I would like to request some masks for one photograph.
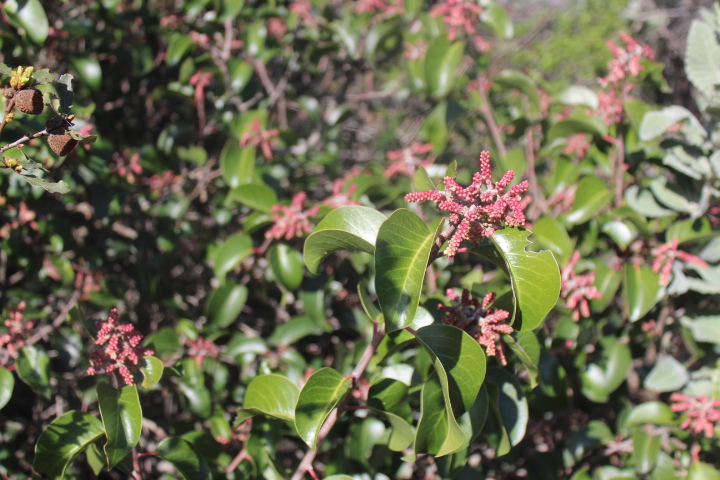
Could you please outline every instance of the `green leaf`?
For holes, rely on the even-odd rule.
[[[339,250],[362,251],[373,254],[375,250],[376,239],[380,226],[386,219],[385,215],[371,208],[358,206],[348,206],[333,210],[319,223],[314,232],[306,239],[303,253],[305,262],[309,270],[318,275],[320,263],[331,253]]]
[[[532,229],[532,233],[536,239],[535,244],[542,248],[546,248],[550,250],[562,264],[566,263],[569,259],[573,252],[573,243],[563,224],[556,219],[551,217],[543,216],[534,223]]]
[[[706,463],[700,462],[696,462],[690,467],[686,480],[720,480],[720,473],[715,466]]]
[[[105,382],[100,382],[97,386],[98,403],[104,427],[107,437],[107,442],[104,447],[108,469],[110,470],[132,450],[138,443],[140,438],[142,425],[142,411],[140,406],[138,393],[136,385],[126,385],[120,390]]]
[[[195,414],[203,418],[208,418],[212,413],[212,399],[209,391],[205,385],[204,374],[202,369],[197,363],[195,359],[185,357],[182,361],[182,376],[178,385],[178,389],[188,399],[190,410]]]
[[[508,433],[505,427],[499,407],[500,401],[500,391],[498,386],[493,382],[485,382],[483,388],[487,389],[488,395],[488,416],[483,431],[485,431],[489,438],[489,442],[496,448],[498,457],[506,454],[510,451],[511,447]]]
[[[467,411],[473,404],[477,396],[485,375],[486,365],[486,359],[484,351],[477,341],[464,331],[452,326],[446,325],[434,324],[422,328],[417,331],[417,337],[421,345],[430,355],[444,391],[451,404],[453,415],[457,417]]]
[[[234,423],[235,429],[248,418],[258,415],[266,415],[290,422],[295,422],[295,410],[301,390],[289,378],[278,375],[270,374],[268,375],[260,375],[254,378],[247,387],[242,408],[238,410],[238,415]]]
[[[686,242],[702,239],[717,235],[718,233],[712,226],[708,218],[704,217],[697,219],[688,219],[676,222],[673,223],[668,229],[665,234],[666,241],[674,238],[678,238],[679,244]]]
[[[164,372],[164,366],[161,360],[153,356],[144,356],[141,360],[139,366],[143,376],[142,387],[149,388],[158,383]]]
[[[623,428],[630,428],[646,424],[661,425],[676,425],[675,415],[666,403],[658,401],[649,401],[638,405],[632,408],[628,414]]]
[[[398,209],[380,227],[377,236],[375,259],[376,277],[375,282],[378,298],[387,326],[387,332],[404,328],[412,323],[417,309],[430,252],[435,236],[417,215],[405,209]]]
[[[12,69],[5,64],[5,63],[0,62],[0,73],[5,74],[3,75],[11,76],[12,74]],[[7,3],[4,5],[7,6]]]
[[[578,117],[559,121],[549,128],[545,141],[548,145],[558,138],[567,138],[578,133],[588,133],[596,137],[602,138],[607,133],[607,129],[600,118],[600,124],[590,117]]]
[[[99,63],[95,58],[87,56],[88,57],[76,57],[71,59],[71,62],[75,70],[77,71],[79,80],[90,88],[90,90],[97,92],[102,88],[102,70]]]
[[[46,41],[49,31],[49,24],[47,16],[40,0],[6,0],[3,6],[4,10],[12,24],[23,29],[25,35],[37,46],[42,46]]]
[[[596,92],[584,86],[578,85],[573,85],[568,87],[559,94],[556,99],[560,103],[565,105],[580,106],[585,106],[593,110],[597,109],[599,105],[599,100]]]
[[[0,367],[0,409],[2,409],[9,401],[12,396],[15,381],[12,372],[5,368]]]
[[[460,42],[450,43],[445,36],[438,36],[431,44],[428,48],[425,58],[425,76],[430,96],[434,98],[441,98],[449,93],[457,79],[457,71],[462,61],[464,50],[464,43]]]
[[[247,184],[253,180],[253,173],[255,166],[255,161],[256,157],[255,148],[244,148],[240,146],[238,140],[230,138],[225,145],[220,155],[220,167],[223,173],[223,178],[228,186],[233,189],[243,184]]]
[[[210,432],[215,439],[222,439],[229,443],[232,439],[232,428],[223,410],[220,406],[216,406],[213,415],[210,419]]]
[[[666,177],[655,177],[650,184],[650,188],[658,202],[673,210],[690,214],[694,214],[698,208],[698,203],[688,200],[686,192],[678,191],[678,188],[674,185],[668,185]]]
[[[481,15],[480,16],[481,20],[492,27],[497,37],[508,40],[512,38],[514,34],[514,30],[511,18],[506,10],[500,5],[491,2],[489,5],[485,6]]]
[[[699,91],[706,97],[710,98],[715,94],[720,83],[720,45],[716,39],[716,33],[711,25],[698,20],[693,20],[687,37],[685,60],[685,68],[688,78]]]
[[[179,33],[173,33],[168,40],[168,47],[166,52],[165,61],[168,66],[173,67],[178,65],[184,56],[193,46],[193,42],[190,36]]]
[[[680,390],[689,380],[689,375],[687,369],[677,360],[670,356],[662,356],[655,364],[643,383],[644,388],[657,392],[672,392]]]
[[[49,366],[50,360],[48,355],[44,350],[33,345],[29,345],[22,348],[19,353],[16,363],[18,377],[35,391],[43,396],[49,400],[52,392],[49,384]]]
[[[208,311],[209,325],[221,329],[227,328],[237,319],[246,303],[248,295],[248,288],[244,285],[229,283],[220,287],[211,294],[208,306]]]
[[[607,402],[610,394],[616,390],[625,380],[632,363],[632,355],[626,339],[619,340],[615,337],[607,336],[600,339],[601,348],[599,354],[599,363],[593,363],[587,366],[586,370],[580,373],[582,384],[582,393],[593,402],[600,403]]]
[[[96,440],[105,434],[101,420],[89,414],[76,411],[71,411],[54,420],[40,436],[35,448],[35,454],[34,469],[53,477],[62,477],[70,463],[84,450]]]
[[[419,166],[413,178],[413,187],[416,192],[422,192],[427,191],[436,190],[436,187],[432,181],[427,171],[423,166]]]
[[[295,424],[298,432],[307,445],[314,450],[318,448],[317,437],[321,427],[329,415],[345,397],[349,393],[351,386],[351,380],[344,377],[333,368],[322,368],[311,375],[301,391],[295,409]]]
[[[509,335],[503,335],[503,339],[505,343],[513,352],[527,370],[531,388],[534,389],[539,383],[541,379],[540,372],[537,366],[540,358],[540,345],[535,334],[531,331],[517,332],[517,340]]]
[[[272,213],[272,207],[278,203],[277,195],[272,188],[261,182],[251,182],[242,184],[236,187],[230,192],[229,197],[251,208],[262,211],[269,214]]]
[[[465,440],[464,433],[453,416],[449,399],[444,389],[437,371],[432,373],[423,386],[421,401],[421,416],[418,423],[415,441],[415,453],[427,453],[440,457],[454,452],[463,447]]]
[[[575,225],[584,223],[591,219],[611,201],[613,194],[606,186],[606,182],[595,176],[586,176],[578,184],[572,210],[566,217],[568,222]]]
[[[651,269],[629,262],[624,265],[623,295],[625,299],[627,314],[630,321],[634,322],[642,318],[660,299],[661,288],[658,274],[654,273]]]
[[[408,422],[399,416],[386,411],[378,410],[373,408],[369,408],[369,411],[377,415],[384,416],[388,421],[392,427],[392,431],[388,440],[388,448],[393,451],[400,452],[404,450],[410,446],[414,440],[415,434],[412,428]]]
[[[286,347],[295,343],[299,340],[309,335],[320,335],[325,332],[330,331],[329,325],[323,320],[322,322],[315,318],[307,316],[294,317],[289,321],[283,324],[277,325],[272,334],[268,339],[268,342],[279,347]]]
[[[222,12],[220,15],[219,20],[224,22],[230,20],[234,19],[239,13],[245,4],[245,0],[222,0]]]
[[[515,376],[500,368],[489,368],[487,374],[487,380],[498,387],[498,407],[500,415],[504,427],[507,432],[509,441],[512,446],[516,445],[524,438],[529,417],[529,413],[527,401],[522,387]]]
[[[171,463],[181,474],[187,480],[212,480],[212,476],[211,471],[206,461],[191,443],[179,437],[169,437],[158,444],[156,451],[158,456]]]
[[[515,298],[515,310],[512,324],[515,329],[521,331],[531,330],[539,326],[546,316],[555,305],[559,296],[561,283],[559,268],[555,259],[550,251],[532,252],[526,250],[526,246],[530,243],[527,239],[531,231],[515,227],[510,228],[506,227],[499,231],[489,239],[491,243],[474,248],[470,251],[489,259],[504,271],[511,279],[513,293]]]
[[[716,315],[712,316],[700,316],[693,319],[690,323],[690,329],[694,339],[699,342],[705,342],[720,345],[720,316]]]
[[[227,273],[231,271],[246,258],[252,255],[253,251],[253,242],[251,237],[244,233],[239,233],[231,236],[220,245],[215,256],[214,274],[221,284],[225,283]]]
[[[25,174],[20,172],[20,177],[24,180],[31,185],[35,187],[40,187],[51,193],[57,193],[64,194],[70,192],[70,187],[65,181],[60,181],[55,183],[44,180],[33,175]]]
[[[649,189],[642,189],[637,185],[631,185],[626,189],[624,197],[627,204],[635,211],[647,217],[653,218],[671,215],[675,213],[673,210],[666,209],[659,204]]]
[[[268,254],[272,270],[279,283],[289,290],[294,290],[299,287],[302,281],[304,273],[303,268],[303,261],[299,253],[286,244],[276,244],[269,249]]]
[[[70,74],[63,74],[57,82],[57,88],[60,105],[59,109],[60,113],[66,115],[70,114],[73,104],[73,99],[74,97],[72,84],[73,76]]]
[[[537,109],[539,105],[539,100],[537,86],[531,78],[519,71],[513,70],[502,70],[499,75],[493,78],[493,83],[518,90],[527,96],[533,108]]]
[[[640,474],[645,474],[651,471],[656,465],[661,445],[661,435],[650,435],[646,433],[641,429],[636,429],[633,434],[633,455],[636,471]]]
[[[639,136],[641,141],[647,141],[657,137],[665,133],[670,126],[687,119],[691,119],[698,123],[698,121],[690,111],[681,106],[675,105],[666,107],[659,111],[651,111],[646,113],[643,117],[639,130]]]

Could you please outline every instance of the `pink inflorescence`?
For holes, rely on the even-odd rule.
[[[413,176],[418,166],[427,167],[432,163],[432,159],[423,159],[419,157],[429,153],[433,150],[433,145],[429,143],[422,144],[417,141],[411,145],[400,150],[394,151],[387,151],[386,158],[393,162],[385,169],[385,177],[391,178],[399,174],[403,174],[409,177]]]
[[[606,44],[613,54],[614,58],[608,63],[608,75],[597,80],[603,86],[610,84],[617,86],[627,78],[637,77],[644,68],[639,62],[643,56],[650,60],[654,60],[654,52],[650,47],[638,44],[631,36],[624,32],[620,32],[620,37],[626,43],[626,48],[624,49],[615,45],[612,41],[608,40]]]
[[[133,374],[143,356],[153,355],[153,351],[139,346],[144,336],[136,330],[133,325],[129,323],[120,324],[117,309],[112,309],[107,321],[99,321],[95,323],[99,330],[96,337],[95,344],[101,347],[92,352],[89,358],[91,366],[87,370],[87,375],[95,375],[99,373],[114,374],[127,385],[132,385],[134,381]]]
[[[676,392],[671,395],[671,400],[673,401],[672,410],[687,415],[681,425],[681,429],[690,429],[693,433],[698,434],[704,433],[707,438],[713,438],[715,429],[720,423],[720,399],[712,400],[708,397],[704,395],[700,395],[696,398],[692,397]]]
[[[446,293],[448,299],[459,304],[455,306],[439,305],[439,310],[446,313],[443,317],[443,323],[463,329],[485,347],[488,356],[497,356],[499,362],[503,365],[507,365],[504,349],[501,339],[500,334],[510,334],[514,331],[511,326],[502,322],[509,317],[509,311],[488,307],[495,299],[495,293],[487,293],[481,302],[476,298],[471,296],[468,290],[464,289],[459,300],[457,295],[453,289],[448,289]]]
[[[707,263],[699,257],[677,249],[680,241],[675,237],[668,242],[656,248],[651,250],[651,254],[655,257],[652,266],[653,271],[660,274],[660,285],[667,285],[669,282],[669,278],[672,271],[673,264],[676,259],[682,260],[689,263],[693,263],[701,268],[707,267]]]
[[[561,293],[561,298],[565,299],[566,306],[572,310],[572,317],[574,321],[578,321],[581,317],[590,317],[589,300],[602,298],[602,294],[594,287],[595,273],[592,272],[581,275],[577,274],[574,269],[580,258],[580,251],[575,251],[570,261],[561,271],[562,286]]]
[[[480,23],[479,16],[483,12],[483,8],[479,6],[475,0],[447,0],[435,6],[431,11],[430,15],[435,17],[442,16],[444,22],[448,28],[448,40],[453,41],[457,38],[458,30],[464,30],[467,35],[473,35],[476,33],[475,28]]]
[[[480,154],[480,171],[474,174],[472,184],[466,188],[460,187],[452,177],[445,177],[443,181],[446,189],[408,193],[404,199],[409,202],[434,200],[440,210],[450,212],[449,221],[456,229],[450,240],[445,253],[449,258],[453,258],[464,240],[468,240],[473,243],[479,243],[484,237],[488,237],[504,226],[522,226],[526,223],[521,196],[528,188],[528,181],[522,181],[504,193],[516,174],[511,170],[506,172],[498,182],[492,182],[492,168],[490,164],[490,155],[487,150]]]
[[[313,207],[304,211],[305,202],[308,195],[302,191],[294,196],[289,206],[281,205],[276,205],[272,207],[274,225],[266,232],[265,237],[278,239],[283,238],[289,240],[296,236],[302,237],[303,235],[311,233],[312,227],[309,218],[315,215],[319,212],[319,207]]]
[[[270,162],[273,158],[272,146],[270,142],[272,138],[278,137],[280,133],[278,129],[263,130],[259,118],[255,117],[252,123],[242,135],[239,142],[241,147],[260,147],[265,158]]]
[[[27,340],[36,325],[35,320],[27,320],[23,319],[26,306],[25,302],[20,302],[15,310],[9,308],[9,314],[10,318],[6,319],[4,323],[8,331],[0,336],[0,348],[5,348],[10,356],[14,358],[17,357],[19,350],[27,345]],[[2,364],[2,360],[0,360],[0,365]]]
[[[187,340],[187,347],[186,352],[190,357],[195,359],[199,367],[202,366],[204,358],[218,358],[220,353],[220,348],[210,340],[199,337],[194,340]]]

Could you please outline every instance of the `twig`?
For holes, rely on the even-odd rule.
[[[481,105],[480,109],[486,124],[489,129],[495,145],[502,157],[506,157],[507,151],[501,137],[500,130],[494,119],[491,105],[481,83],[478,90],[481,100]]]
[[[60,312],[53,321],[52,324],[46,325],[35,333],[27,342],[28,344],[32,344],[45,337],[51,332],[56,330],[66,319],[68,312],[77,304],[82,292],[79,290],[75,290],[73,294]]]
[[[46,128],[44,130],[37,132],[33,134],[27,134],[19,139],[11,143],[0,148],[0,154],[8,150],[16,147],[30,140],[43,136],[50,135]],[[5,122],[0,126],[0,134],[1,132]]]
[[[545,201],[538,183],[535,170],[535,155],[533,141],[533,126],[529,126],[525,131],[525,153],[527,164],[527,173],[530,193],[533,200],[530,205],[531,213],[530,218],[534,220],[538,217],[537,212],[545,213]]]
[[[15,97],[8,99],[5,108],[5,112],[3,118],[2,123],[0,123],[0,133],[1,135],[5,127],[8,122],[7,120],[8,116],[12,111],[15,105]]]

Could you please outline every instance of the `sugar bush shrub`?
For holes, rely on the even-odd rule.
[[[703,11],[688,33],[685,70],[696,91],[695,105],[652,105],[640,93],[667,89],[653,51],[636,35],[620,31],[606,42],[611,61],[597,83],[545,90],[539,72],[494,69],[493,50],[514,36],[506,10],[491,2],[298,1],[262,3],[224,2],[50,4],[5,1],[2,44],[4,116],[0,129],[0,308],[0,473],[6,478],[327,478],[717,479],[720,412],[718,222],[720,161],[716,145],[720,51],[717,11]]]

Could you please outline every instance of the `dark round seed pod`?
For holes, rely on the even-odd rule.
[[[31,88],[25,89],[16,92],[14,97],[16,106],[24,113],[32,115],[37,115],[42,113],[44,106],[42,92],[36,89]]]
[[[78,141],[67,134],[50,134],[48,137],[48,143],[50,147],[54,152],[60,156],[65,156],[69,154],[77,145]]]

